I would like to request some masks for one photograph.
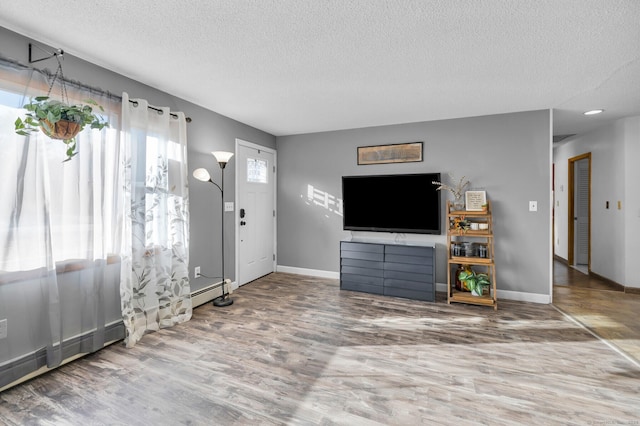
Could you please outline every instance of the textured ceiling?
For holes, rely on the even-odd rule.
[[[554,108],[554,134],[583,133],[609,120],[640,113],[640,0],[408,0],[404,1],[358,0],[240,0],[126,1],[64,0],[54,8],[45,0],[26,1],[0,0],[0,25],[54,47],[273,134],[280,135]],[[605,114],[585,118],[583,110],[605,108]]]

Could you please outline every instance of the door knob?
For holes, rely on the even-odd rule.
[[[245,226],[246,224],[246,222],[245,221],[241,221],[240,224],[241,226]]]

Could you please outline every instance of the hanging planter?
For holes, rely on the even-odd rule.
[[[67,145],[67,161],[77,154],[76,149],[76,135],[88,125],[93,129],[101,129],[108,127],[108,123],[98,115],[93,112],[93,108],[97,107],[102,111],[104,110],[94,101],[89,99],[83,104],[70,105],[63,102],[51,99],[47,96],[40,96],[31,100],[24,108],[28,111],[24,120],[19,117],[15,122],[15,130],[17,134],[27,136],[40,130],[52,139],[61,140]]]
[[[61,140],[67,145],[66,153],[67,157],[64,161],[69,161],[76,153],[76,135],[87,126],[93,129],[102,129],[109,126],[108,122],[94,112],[94,107],[104,112],[104,109],[93,100],[89,99],[79,104],[69,104],[60,61],[57,56],[58,62],[58,69],[50,85],[48,95],[36,97],[23,107],[28,111],[24,119],[18,117],[15,122],[15,130],[17,134],[27,136],[40,130],[52,139]],[[54,84],[58,77],[60,78],[62,101],[54,100],[49,97]]]

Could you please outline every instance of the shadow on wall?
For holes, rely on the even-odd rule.
[[[305,199],[305,203],[310,206],[316,206],[325,209],[327,212],[335,214],[341,217],[343,216],[343,200],[338,198],[327,192],[317,188],[312,185],[308,184],[306,198],[305,195],[301,195],[301,198]]]

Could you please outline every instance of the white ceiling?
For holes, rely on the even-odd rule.
[[[627,0],[185,0],[67,0],[55,2],[0,0],[1,26],[270,133],[282,135],[554,108],[554,134],[582,133],[613,119],[640,114],[640,0]],[[606,113],[587,118],[581,113],[592,108],[604,108]]]

